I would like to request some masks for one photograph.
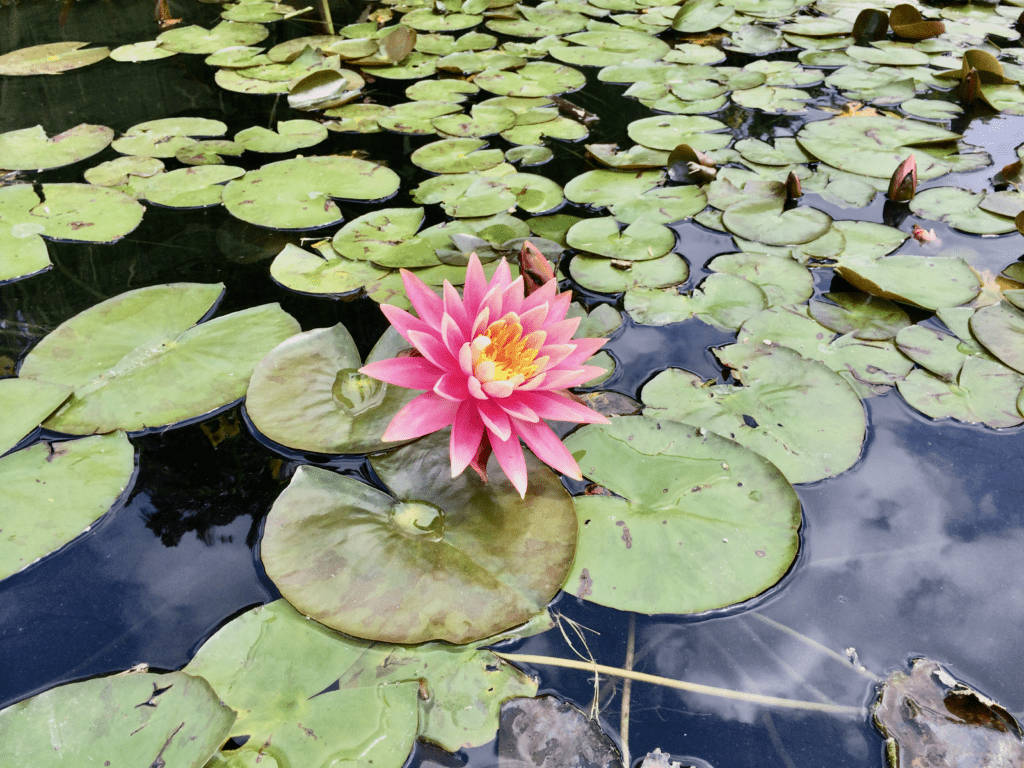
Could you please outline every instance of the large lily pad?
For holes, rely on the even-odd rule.
[[[910,148],[956,141],[961,135],[928,123],[880,116],[867,116],[854,119],[836,118],[806,124],[797,135],[797,139],[803,149],[831,166],[853,173],[875,178],[888,179],[901,162],[913,153],[916,157],[918,177],[923,180],[937,177],[949,171],[951,165],[921,151],[915,153]]]
[[[728,145],[732,138],[725,124],[717,120],[701,116],[657,116],[634,121],[627,126],[627,134],[636,142],[652,149],[670,151],[680,144],[688,144],[695,150],[704,152],[722,148]]]
[[[910,325],[910,321],[905,311],[892,302],[878,297],[856,292],[836,292],[822,295],[831,302],[814,301],[809,304],[809,310],[812,317],[827,328],[839,333],[851,333],[857,338],[871,340],[880,340],[893,339],[900,330]]]
[[[302,612],[348,634],[391,642],[414,643],[437,639],[458,643],[470,642],[524,622],[542,610],[560,586],[572,562],[576,524],[571,501],[555,474],[529,455],[530,493],[524,500],[496,468],[486,485],[471,471],[450,480],[447,429],[372,461],[375,471],[392,492],[386,493],[347,477],[311,467],[301,467],[268,515],[261,554],[267,572],[285,597]]]
[[[969,355],[963,362],[954,382],[923,369],[915,369],[897,384],[900,393],[912,407],[934,419],[948,417],[970,423],[983,423],[996,428],[1016,426],[1024,422],[1024,418],[1017,407],[1017,402],[1024,385],[1024,375],[995,361]]]
[[[67,71],[84,67],[109,57],[110,51],[107,47],[85,48],[90,43],[67,41],[62,41],[18,49],[4,54],[0,58],[0,76],[55,75]]]
[[[376,282],[393,273],[368,262],[341,257],[326,241],[318,247],[316,254],[290,243],[276,256],[270,267],[271,277],[280,284],[294,291],[315,295],[346,295],[360,290],[365,286]]]
[[[0,712],[0,737],[4,745],[5,758],[13,765],[47,768],[94,765],[173,766],[184,768],[201,768],[226,738],[235,716],[204,679],[180,672],[164,674],[138,673],[99,678],[57,687]]]
[[[628,261],[640,261],[657,259],[671,252],[675,244],[675,233],[669,227],[642,219],[637,220],[621,231],[615,219],[610,216],[583,220],[573,225],[566,233],[566,242],[571,248],[610,258]]]
[[[223,21],[209,30],[197,25],[176,28],[161,33],[157,38],[161,48],[181,53],[211,54],[228,47],[254,45],[264,40],[270,33],[265,26],[255,23]]]
[[[824,212],[814,208],[803,206],[784,210],[785,198],[778,196],[742,200],[725,209],[722,216],[722,223],[731,233],[750,240],[774,246],[803,244],[816,239],[827,233],[832,224],[832,218]]]
[[[33,430],[65,401],[72,391],[70,387],[54,383],[17,378],[0,378],[0,413],[5,414],[0,424],[0,456],[8,451]]]
[[[758,285],[737,276],[725,273],[712,273],[689,295],[682,295],[671,289],[658,291],[642,289],[627,290],[624,300],[624,308],[637,323],[652,325],[664,325],[687,320],[695,317],[706,323],[725,330],[737,330],[748,317],[768,307],[767,297]]]
[[[175,157],[178,152],[194,144],[196,137],[215,137],[224,135],[228,127],[221,121],[205,118],[186,117],[184,118],[165,118],[147,121],[130,127],[122,137],[112,142],[112,148],[124,154],[148,157],[168,158]]]
[[[395,193],[401,181],[394,171],[372,162],[344,156],[327,156],[289,159],[269,164],[228,183],[223,194],[224,205],[231,214],[244,221],[270,228],[299,230],[321,227],[340,222],[343,216],[332,198],[363,201],[384,199]]]
[[[275,304],[251,308],[196,325],[219,299],[224,286],[181,283],[139,289],[116,296],[86,310],[60,325],[33,348],[22,364],[20,376],[61,383],[74,388],[74,394],[64,406],[44,423],[48,429],[73,434],[89,434],[114,430],[139,431],[201,416],[243,397],[254,366],[275,346],[300,330],[296,321]]]
[[[253,126],[239,132],[235,137],[235,141],[243,146],[246,150],[263,153],[281,153],[310,147],[319,143],[327,137],[327,127],[315,121],[298,119],[278,122],[276,132],[259,126]]]
[[[743,386],[725,384],[708,386],[700,377],[679,369],[667,369],[646,384],[641,394],[646,415],[668,418],[705,428],[736,441],[771,460],[792,483],[812,482],[839,474],[857,462],[865,436],[866,416],[859,399],[845,381],[823,364],[806,359],[787,347],[758,344],[737,344],[720,348],[714,353]],[[816,414],[815,419],[807,419],[808,412]]]
[[[976,311],[970,320],[970,331],[981,344],[1001,361],[1017,371],[1024,372],[1024,313],[1007,302],[999,302]]]
[[[902,253],[880,258],[872,258],[850,247],[848,243],[835,268],[836,273],[864,292],[876,296],[929,309],[958,306],[974,299],[982,288],[974,271],[958,256],[930,256]]]
[[[255,428],[274,441],[294,449],[331,454],[374,452],[393,447],[380,441],[385,429],[395,414],[420,392],[374,380],[358,372],[362,362],[350,334],[341,324],[330,328],[316,329],[292,337],[273,349],[255,368],[247,394],[246,409]],[[406,344],[392,332],[384,336],[371,353],[367,362],[393,357]]]
[[[579,462],[584,475],[624,498],[595,495],[575,498],[581,529],[576,558],[565,588],[583,599],[623,610],[651,613],[696,613],[736,603],[759,594],[777,582],[788,571],[799,547],[800,505],[796,493],[777,468],[758,454],[718,435],[678,422],[641,416],[616,417],[610,425],[586,425],[567,438],[566,445]]]
[[[110,508],[131,483],[134,475],[134,450],[122,432],[65,442],[39,443],[0,459],[0,477],[5,493],[3,535],[0,541],[0,578],[5,578],[21,570],[76,538]]]
[[[640,261],[622,261],[578,255],[573,258],[568,267],[573,280],[589,290],[606,293],[615,293],[638,288],[664,288],[679,285],[685,282],[689,275],[689,268],[686,260],[677,254],[669,253],[657,259]]]
[[[113,139],[114,131],[106,126],[81,124],[48,139],[41,125],[0,134],[0,167],[9,170],[40,170],[64,166],[92,156],[105,148]]]
[[[370,642],[341,635],[303,617],[282,599],[241,615],[208,640],[185,669],[209,679],[227,703],[241,713],[232,735],[247,736],[257,750],[270,741],[268,756],[288,759],[284,764],[319,764],[317,757],[339,753],[374,761],[372,765],[401,766],[416,734],[451,751],[490,742],[498,726],[498,712],[501,702],[511,697],[533,695],[538,687],[527,675],[476,646],[458,648],[434,642],[411,648]],[[312,713],[317,719],[334,714],[340,708],[347,713],[345,729],[326,727],[312,735],[296,725]],[[411,709],[405,689],[411,684],[413,692],[426,691],[426,697],[413,696]],[[366,732],[384,742],[359,754],[375,741]],[[337,690],[316,696],[337,681]]]

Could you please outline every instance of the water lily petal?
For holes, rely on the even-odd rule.
[[[451,470],[453,478],[462,473],[471,462],[476,454],[482,440],[485,427],[483,422],[474,403],[470,401],[464,401],[460,406],[453,424],[450,440]]]
[[[415,398],[399,411],[388,426],[382,439],[388,441],[411,440],[436,431],[453,423],[460,405],[429,391]]]
[[[517,426],[519,435],[528,447],[539,459],[558,471],[576,480],[583,480],[581,470],[571,454],[551,428],[543,422],[521,424]]]
[[[560,367],[565,368],[572,368],[582,363],[588,359],[607,342],[607,339],[599,338],[585,338],[572,341],[576,348],[575,351],[570,354],[559,363]]]
[[[412,389],[431,390],[441,373],[438,367],[424,357],[400,357],[378,361],[362,366],[359,372],[385,382]]]
[[[541,418],[562,421],[585,423],[609,423],[608,419],[599,413],[573,400],[566,395],[545,391],[521,393],[520,401],[535,411]]]
[[[545,325],[544,328],[548,335],[547,339],[549,344],[562,344],[567,343],[571,340],[579,325],[581,318],[576,317],[558,321]]]
[[[534,423],[540,421],[540,416],[531,408],[522,402],[521,398],[517,397],[510,397],[500,401],[499,404],[509,415],[513,419],[518,422],[527,422]]]
[[[457,367],[457,360],[447,346],[433,333],[424,333],[416,331],[409,331],[409,339],[420,353],[426,358],[443,370],[451,370]]]
[[[466,279],[463,289],[463,305],[469,318],[475,318],[479,311],[482,300],[488,289],[486,278],[480,261],[476,254],[472,253],[469,260]]]
[[[519,312],[520,323],[523,328],[524,335],[541,329],[548,314],[548,305],[541,305],[524,312]]]
[[[500,440],[506,440],[513,435],[512,424],[511,420],[501,407],[488,399],[476,403],[479,415],[490,432],[494,433]]]
[[[559,390],[582,385],[591,379],[605,372],[600,366],[582,366],[577,368],[546,370],[547,378],[543,387],[548,390]]]
[[[524,282],[521,276],[510,283],[502,292],[501,301],[502,311],[502,315],[512,312],[520,313],[524,300]]]
[[[391,324],[399,333],[404,338],[411,344],[413,343],[410,339],[408,335],[410,331],[415,331],[423,333],[432,333],[432,327],[405,310],[395,306],[387,304],[382,304],[380,308],[382,312]]]
[[[506,398],[510,396],[516,388],[511,381],[503,380],[490,380],[482,383],[482,389],[489,397],[496,398]]]
[[[456,402],[461,402],[468,399],[470,395],[467,384],[467,377],[458,373],[447,373],[437,379],[432,388],[435,393],[444,398]]]
[[[487,395],[483,391],[481,382],[474,375],[470,375],[467,379],[467,387],[472,397],[478,400],[487,400]]]
[[[470,316],[468,313],[461,298],[456,290],[449,281],[445,280],[443,284],[443,303],[444,313],[452,318],[462,331],[467,334],[471,325]]]
[[[445,312],[442,316],[440,325],[441,335],[445,345],[452,354],[457,356],[462,345],[468,341],[465,331],[460,327],[452,316]]]
[[[488,435],[494,454],[503,470],[521,496],[525,497],[527,485],[527,474],[524,454],[517,435],[512,435],[508,440],[502,440],[492,432],[488,431]]]
[[[408,297],[419,318],[432,327],[438,327],[443,310],[443,301],[430,287],[408,270],[402,269],[400,273]]]
[[[537,307],[542,306],[549,307],[546,311],[550,312],[549,305],[558,293],[557,281],[549,281],[543,285],[525,299],[522,306],[522,312],[525,313],[530,311]]]

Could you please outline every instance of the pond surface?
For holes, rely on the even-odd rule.
[[[997,429],[923,417],[894,390],[865,400],[869,434],[858,463],[836,477],[796,486],[804,516],[798,560],[778,586],[742,605],[692,616],[635,616],[635,668],[651,674],[758,694],[860,707],[871,704],[881,678],[924,655],[1017,714],[1024,711],[1024,679],[1018,673],[1024,592],[1024,515],[1019,484],[1024,472],[1024,427]],[[364,479],[369,473],[364,459],[306,456],[255,437],[242,404],[198,422],[132,438],[138,471],[131,493],[85,536],[0,584],[0,708],[60,684],[145,664],[156,670],[179,670],[213,632],[244,610],[280,596],[258,559],[262,520],[299,465],[312,462]],[[268,275],[269,261],[287,244],[318,233],[275,232],[244,224],[221,208],[181,211],[149,205],[141,226],[112,246],[47,242],[53,269],[0,287],[0,376],[13,375],[29,350],[59,324],[101,301],[133,288],[175,282],[226,283],[219,314],[276,301],[307,330],[344,323],[364,355],[388,325],[372,300],[303,296],[278,285]],[[658,748],[680,760],[688,755],[716,766],[883,766],[883,740],[865,718],[785,710],[633,683],[628,744],[634,758]],[[110,126],[119,134],[138,122],[173,115],[218,118],[237,130],[295,116],[282,99],[221,91],[201,56],[182,56],[131,65],[108,61],[57,77],[2,78],[0,133],[39,124],[51,135],[83,122]],[[112,47],[156,36],[150,3],[106,0],[60,6],[28,2],[0,6],[0,53],[55,40],[84,40]],[[724,376],[710,348],[733,342],[735,334],[692,319],[659,327],[641,325],[624,313],[624,324],[605,347],[617,361],[616,373],[600,386],[638,399],[641,386],[669,366],[722,382]],[[550,610],[582,626],[589,650],[600,664],[623,665],[631,616],[560,593]],[[1014,160],[1023,118],[999,114],[952,126],[992,155],[992,166],[921,185],[986,189],[993,171]],[[622,682],[602,678],[597,688],[586,672],[537,666],[541,690],[566,698],[588,711],[596,694],[605,732],[618,739]],[[571,98],[602,119],[591,130],[590,141],[624,141],[626,124],[652,112],[590,75],[588,88]],[[950,253],[996,275],[1021,254],[1020,234],[981,238],[923,220]],[[332,134],[315,154],[365,150],[406,177],[421,174],[407,159],[410,152],[434,137]],[[709,259],[736,250],[732,237],[687,220],[673,225],[691,277],[679,290],[689,291],[709,274]],[[841,100],[835,88],[817,85],[808,113],[797,117],[731,113],[738,137],[791,137],[804,122],[831,117],[817,108]],[[449,753],[418,745],[409,765],[495,765],[494,746]],[[582,145],[554,142],[555,160],[536,171],[564,184],[583,169]],[[811,204],[839,220],[884,222],[882,195],[866,208],[843,208],[810,193]],[[567,658],[576,657],[556,629],[504,649]],[[172,4],[173,15],[207,26],[217,18],[215,6]],[[265,45],[311,33],[309,24],[280,21]],[[852,288],[824,268],[815,272],[815,295]],[[40,174],[45,182],[80,181],[84,163]],[[578,289],[585,301],[622,307],[622,297]],[[377,96],[387,103],[405,86],[379,80]],[[342,203],[348,221],[373,206]],[[232,160],[250,170],[264,161],[250,154]],[[389,206],[411,206],[406,186]],[[926,312],[911,309],[912,318],[940,327]],[[437,209],[428,212],[428,225],[444,219]],[[116,157],[110,148],[87,164]]]

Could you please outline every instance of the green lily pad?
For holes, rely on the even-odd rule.
[[[292,244],[287,244],[270,265],[270,276],[280,284],[294,291],[314,295],[344,295],[359,291],[369,284],[374,284],[390,274],[389,270],[381,268],[369,262],[352,260],[341,256],[326,242],[324,247],[318,248],[319,253],[315,254]]]
[[[910,116],[925,120],[942,121],[950,120],[963,113],[963,109],[959,105],[939,99],[929,99],[913,98],[900,103],[900,110]]]
[[[723,210],[722,223],[730,232],[743,238],[770,245],[779,246],[807,243],[824,235],[832,225],[832,218],[822,211],[805,205],[785,210],[785,199],[781,194],[770,197],[756,198],[735,203]]]
[[[1024,375],[1000,363],[969,355],[964,361],[954,383],[923,369],[915,369],[896,385],[907,403],[934,420],[947,417],[970,423],[982,423],[995,428],[1011,427],[1024,423],[1024,419],[1016,405],[1024,384]]]
[[[349,104],[326,111],[327,116],[337,118],[325,124],[328,129],[338,132],[353,133],[376,133],[382,130],[377,119],[381,116],[389,113],[389,108],[383,105],[357,103],[359,104]]]
[[[695,33],[706,32],[719,27],[733,16],[736,9],[729,4],[723,4],[716,0],[686,0],[681,6],[672,21],[672,29],[679,32],[688,33]]]
[[[645,261],[618,261],[581,255],[575,256],[570,263],[569,270],[573,280],[588,290],[604,293],[616,293],[638,288],[656,289],[680,285],[689,278],[689,269],[686,260],[677,254],[668,253],[659,258]]]
[[[516,70],[510,71],[487,70],[475,76],[474,83],[484,90],[502,96],[527,97],[541,97],[570,92],[578,90],[585,84],[586,78],[578,69],[550,62],[531,62]]]
[[[573,336],[574,339],[585,338],[593,338],[609,336],[622,326],[622,317],[619,311],[607,304],[597,304],[588,313],[579,302],[573,302],[565,314],[567,319],[579,317],[581,322]]]
[[[722,47],[730,51],[761,56],[772,53],[788,46],[783,37],[782,32],[777,29],[759,24],[746,24],[733,31],[727,40],[723,42]]]
[[[487,70],[504,70],[520,68],[528,63],[528,59],[499,50],[490,50],[475,52],[457,52],[442,56],[437,62],[438,69],[445,71],[468,75],[483,72]]]
[[[414,83],[406,88],[405,94],[409,99],[424,101],[445,101],[455,103],[460,103],[465,101],[471,96],[479,92],[479,87],[472,83],[455,79],[450,80],[422,80]]]
[[[165,167],[164,163],[157,158],[153,158],[129,155],[116,158],[88,169],[83,174],[86,181],[92,185],[110,187],[119,187],[133,183],[131,177],[144,178],[149,178],[164,171]]]
[[[663,224],[678,222],[696,215],[706,207],[707,201],[704,191],[698,187],[690,185],[650,189],[637,197],[622,199],[609,205],[608,210],[619,222],[632,224],[642,219],[650,223]]]
[[[732,91],[731,98],[738,105],[770,114],[803,114],[806,110],[806,102],[812,98],[808,92],[795,88],[770,86],[766,85],[748,89]]]
[[[283,764],[315,764],[340,754],[372,761],[373,766],[401,767],[417,734],[451,751],[486,743],[495,737],[500,704],[513,696],[532,696],[538,687],[529,677],[484,649],[431,643],[411,648],[345,637],[305,618],[282,599],[244,613],[208,640],[185,669],[211,681],[240,716],[231,733],[246,737],[267,758],[279,757]],[[344,713],[345,729],[331,728],[329,722],[312,733],[296,726],[311,714],[319,721]],[[419,698],[420,685],[430,695]],[[336,682],[337,690],[320,693]]]
[[[675,232],[669,228],[640,218],[620,232],[618,223],[611,216],[583,220],[573,225],[566,234],[566,242],[569,247],[589,253],[630,262],[657,259],[669,253],[675,245]]]
[[[669,44],[649,34],[619,28],[612,31],[585,31],[565,36],[561,39],[573,45],[551,49],[550,56],[564,63],[577,66],[606,66],[633,61],[640,58],[653,61],[662,58],[670,49]]]
[[[800,505],[795,492],[778,469],[762,457],[736,443],[686,424],[640,416],[616,417],[610,425],[586,425],[568,437],[565,444],[580,463],[584,475],[624,498],[594,495],[575,498],[580,532],[576,558],[565,588],[582,599],[619,609],[647,613],[695,613],[737,603],[759,594],[777,582],[788,570],[799,547]]]
[[[37,443],[0,459],[0,477],[4,485],[5,499],[4,536],[0,543],[0,579],[8,577],[73,540],[105,513],[133,482],[135,467],[134,450],[123,432],[64,442]],[[48,383],[38,383],[38,387],[58,387]],[[10,743],[5,741],[5,751]]]
[[[399,63],[388,66],[377,66],[373,68],[372,73],[375,78],[398,80],[417,80],[434,75],[437,69],[437,57],[413,51]]]
[[[916,215],[930,220],[945,221],[956,229],[974,234],[1003,234],[1017,230],[1012,217],[1004,216],[981,209],[979,205],[985,198],[985,194],[954,187],[938,187],[925,190],[915,195],[908,205]]]
[[[377,116],[377,122],[381,128],[397,133],[412,135],[427,135],[435,133],[437,129],[433,125],[433,119],[446,115],[461,114],[461,106],[448,102],[438,102],[415,101],[398,104]]]
[[[670,151],[680,144],[688,144],[695,150],[704,152],[722,148],[728,145],[732,138],[731,134],[726,132],[727,126],[718,120],[701,116],[658,116],[633,121],[627,127],[627,133],[631,139],[649,148]]]
[[[531,124],[519,124],[500,133],[501,137],[510,143],[522,145],[533,145],[541,143],[544,138],[553,138],[565,141],[580,141],[586,139],[589,135],[589,131],[585,125],[569,118],[558,116],[553,119]]]
[[[223,21],[209,30],[197,25],[175,28],[162,33],[156,38],[161,47],[178,53],[211,54],[228,47],[257,45],[269,35],[269,31],[261,24],[241,22]]]
[[[255,367],[246,396],[246,410],[255,428],[275,442],[297,450],[331,454],[356,454],[385,450],[394,446],[380,441],[385,429],[397,412],[417,395],[418,391],[384,383],[359,373],[362,362],[351,336],[342,324],[333,327],[312,330],[291,337],[276,347]],[[385,335],[370,354],[367,362],[390,358],[407,344],[393,333]]]
[[[964,350],[963,345],[956,336],[919,325],[912,325],[900,330],[895,339],[901,352],[916,363],[947,382],[954,383],[967,357],[972,353]]]
[[[446,213],[451,216],[459,218],[467,218],[488,216],[504,212],[515,206],[517,201],[516,194],[499,178],[493,178],[479,174],[446,174],[423,182],[414,189],[411,196],[414,202],[422,204],[441,203]]]
[[[712,273],[688,296],[669,290],[660,291],[640,289],[628,290],[624,298],[624,307],[636,323],[648,325],[664,325],[687,320],[695,317],[706,323],[725,330],[737,330],[747,318],[767,307],[767,299],[760,287],[740,277],[723,273]]]
[[[216,139],[199,141],[179,149],[175,154],[175,159],[187,165],[197,166],[218,165],[224,163],[223,156],[239,156],[245,151],[243,146],[230,140]]]
[[[536,8],[524,5],[516,5],[523,19],[498,19],[488,21],[486,25],[491,31],[504,35],[532,38],[544,38],[548,36],[559,36],[569,34],[583,30],[587,24],[587,16],[567,10],[563,10],[556,7],[540,7]]]
[[[721,254],[708,263],[707,268],[715,272],[731,274],[742,278],[758,286],[764,293],[769,306],[789,304],[799,304],[810,298],[813,293],[813,278],[809,270],[793,259],[765,254],[740,253]]]
[[[450,479],[447,429],[372,461],[375,471],[392,493],[385,493],[353,479],[312,467],[301,467],[267,517],[261,552],[264,566],[284,596],[303,613],[350,635],[406,644],[440,639],[455,643],[471,642],[522,623],[541,611],[559,588],[573,560],[576,522],[570,499],[555,474],[528,455],[530,493],[525,501],[495,467],[486,485],[472,472]],[[387,568],[352,569],[347,563],[378,560]],[[410,585],[416,588],[416,601],[404,598]]]
[[[222,202],[223,185],[230,180],[243,176],[245,172],[241,167],[221,165],[210,165],[179,169],[158,175],[147,183],[144,192],[146,199],[155,204],[173,208],[197,208],[218,205]]]
[[[31,250],[35,240],[41,245],[40,234],[50,239],[74,242],[114,242],[134,230],[142,220],[144,209],[139,203],[117,190],[85,184],[47,184],[42,186],[46,201],[41,200],[30,185],[17,185],[0,188],[0,237],[18,253],[28,256],[30,261],[34,260]]]
[[[122,137],[112,142],[112,148],[123,154],[162,158],[173,158],[178,151],[195,143],[195,137],[222,136],[227,132],[227,126],[221,121],[203,118],[167,118],[143,122],[128,129]]]
[[[314,146],[327,138],[327,127],[315,121],[298,119],[278,122],[276,132],[256,125],[236,133],[235,141],[249,151],[264,153],[283,153]]]
[[[260,66],[275,61],[265,54],[263,47],[249,46],[235,46],[222,49],[206,57],[203,62],[212,67],[241,68]]]
[[[646,415],[671,419],[707,429],[750,448],[775,464],[791,483],[813,482],[842,473],[858,461],[866,432],[866,415],[858,397],[841,377],[821,363],[805,359],[789,347],[758,344],[736,344],[715,349],[715,355],[743,386],[725,384],[706,387],[701,377],[679,369],[665,370],[645,385],[641,393]],[[818,415],[812,421],[805,417],[810,411]]]
[[[537,145],[520,145],[511,148],[505,152],[505,161],[512,164],[518,164],[523,167],[527,167],[545,164],[553,158],[553,153],[551,149],[545,146]]]
[[[512,128],[516,123],[516,114],[505,107],[473,105],[470,116],[460,113],[440,116],[431,120],[432,125],[440,133],[455,137],[465,137],[480,138],[493,135]],[[439,81],[443,82],[462,82],[460,81]]]
[[[590,205],[596,207],[606,207],[626,199],[637,199],[643,194],[664,184],[666,179],[665,171],[651,171],[629,172],[606,170],[595,170],[585,172],[573,178],[564,188],[565,197],[571,202],[581,205]]]
[[[913,153],[911,148],[955,141],[962,136],[929,123],[878,116],[867,116],[854,119],[837,118],[809,123],[798,131],[797,140],[806,152],[835,167],[853,173],[875,178],[888,179],[896,168],[911,154],[916,154],[918,178],[922,180],[934,178],[948,172],[950,165],[924,152]]]
[[[168,765],[186,768],[201,768],[225,740],[236,714],[222,702],[206,680],[180,672],[164,674],[137,673],[99,678],[60,686],[0,711],[0,732],[6,757],[14,764],[46,768],[70,765]]]
[[[431,8],[421,8],[405,14],[402,18],[402,24],[419,31],[430,31],[435,32],[439,31],[452,32],[471,28],[483,21],[483,16],[476,14],[450,13],[444,14],[435,14]]]
[[[387,266],[394,266],[391,261],[399,261],[398,266],[429,266],[437,263],[433,249],[448,239],[416,236],[424,218],[424,208],[387,208],[365,214],[348,223],[337,232],[332,241],[332,246],[339,256],[348,259],[377,262]],[[416,261],[426,257],[426,263],[417,265]]]
[[[297,81],[290,81],[288,93],[288,105],[294,109],[304,111],[325,110],[343,105],[357,98],[361,93],[366,81],[362,76],[350,70],[339,70],[319,65],[314,70]]]
[[[194,325],[205,316],[221,294],[224,286],[181,283],[139,289],[116,296],[88,309],[61,324],[34,347],[22,363],[19,376],[64,384],[76,390],[65,406],[43,423],[46,428],[71,434],[89,434],[115,430],[138,431],[199,417],[242,397],[255,364],[279,342],[299,331],[298,323],[275,304],[255,307]]]
[[[977,310],[970,319],[970,331],[985,348],[1005,364],[1018,371],[1024,372],[1024,313],[1007,302],[1000,302]]]
[[[33,430],[65,401],[72,391],[69,387],[48,382],[17,378],[0,378],[0,411],[6,415],[0,423],[0,456],[8,451]]]
[[[48,139],[41,125],[0,134],[0,167],[9,170],[41,170],[65,166],[92,156],[103,150],[113,140],[114,130],[104,126],[81,124]]]
[[[958,306],[974,299],[982,288],[974,271],[961,258],[950,256],[930,256],[902,253],[880,258],[873,258],[854,251],[848,243],[834,271],[859,289],[872,295],[929,309]]]
[[[399,188],[400,180],[394,171],[375,163],[347,156],[327,156],[289,159],[268,164],[228,183],[223,194],[224,205],[231,214],[244,221],[266,227],[280,229],[311,229],[341,222],[343,216],[332,198],[351,200],[379,200],[391,196]]]
[[[815,159],[806,153],[794,139],[779,137],[774,140],[774,146],[757,139],[748,138],[736,142],[735,149],[740,152],[744,159],[763,165],[786,166],[797,163],[806,163]]]
[[[483,139],[469,138],[441,139],[425,145],[412,152],[409,159],[416,165],[428,171],[441,174],[450,173],[471,173],[493,168],[504,162],[504,152],[500,149],[483,149],[489,143]]]
[[[106,47],[84,48],[90,43],[80,42],[62,41],[13,50],[0,56],[0,76],[54,75],[90,65],[108,57],[111,51]]]
[[[895,304],[885,299],[861,293],[846,293],[825,293],[822,295],[832,303],[820,301],[812,301],[809,305],[810,314],[815,320],[831,330],[843,334],[851,333],[857,338],[869,340],[882,340],[893,339],[901,329],[910,325],[910,321],[905,311]]]

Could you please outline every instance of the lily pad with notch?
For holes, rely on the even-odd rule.
[[[0,133],[0,168],[7,170],[42,170],[66,166],[97,154],[109,145],[113,139],[114,131],[109,127],[82,123],[48,139],[41,125],[28,128]]]
[[[276,256],[270,267],[271,277],[282,286],[298,292],[313,295],[326,295],[343,296],[361,291],[367,285],[374,284],[390,274],[389,270],[381,268],[369,262],[352,260],[341,256],[332,248],[329,242],[325,241],[318,246],[314,246],[319,253],[315,254],[290,243]]]
[[[685,259],[674,253],[668,253],[659,258],[645,261],[623,261],[612,259],[593,257],[582,254],[574,256],[569,265],[569,272],[575,282],[589,290],[602,293],[617,293],[638,288],[656,289],[680,285],[689,278],[689,268]]]
[[[683,295],[673,290],[660,290],[638,289],[628,290],[624,297],[624,308],[637,323],[648,325],[665,325],[686,320],[695,317],[708,324],[724,330],[737,330],[748,317],[768,307],[767,298],[759,286],[738,276],[724,273],[713,273],[688,295]]]
[[[583,220],[573,225],[566,233],[566,242],[569,247],[592,254],[631,262],[658,259],[671,252],[676,240],[674,231],[666,226],[640,218],[621,231],[618,222],[611,216]]]
[[[644,416],[626,416],[614,419],[610,425],[586,425],[565,439],[566,445],[580,463],[583,475],[623,498],[594,495],[575,497],[580,533],[576,559],[564,589],[580,598],[621,610],[652,614],[701,612],[745,601],[774,585],[788,570],[799,548],[800,504],[795,492],[779,470],[767,460],[739,444],[693,426]]]
[[[108,57],[111,49],[105,47],[87,48],[88,42],[61,41],[17,49],[0,55],[0,76],[56,75],[93,64]]]
[[[371,461],[378,476],[390,490],[388,494],[354,479],[312,467],[301,467],[274,505],[267,519],[261,553],[268,575],[294,607],[326,625],[357,637],[406,644],[438,639],[460,644],[475,641],[525,622],[542,611],[566,577],[575,549],[576,518],[570,498],[556,475],[528,454],[526,458],[530,481],[529,498],[522,499],[491,458],[493,469],[486,484],[470,471],[450,480],[449,433],[446,429]],[[351,568],[353,561],[371,564],[378,561],[387,567]],[[416,601],[406,599],[410,587],[416,590]]]

